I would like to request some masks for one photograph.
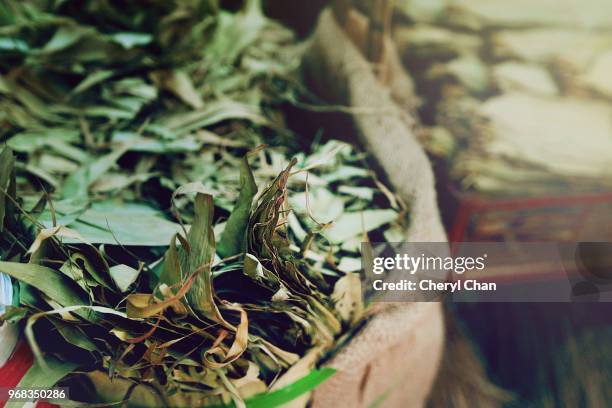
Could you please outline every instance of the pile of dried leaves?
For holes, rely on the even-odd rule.
[[[416,78],[423,100],[424,119],[431,127],[424,138],[431,152],[447,159],[452,176],[462,187],[491,195],[527,195],[608,190],[612,185],[612,110],[610,106],[612,83],[610,75],[612,68],[612,22],[609,2],[596,0],[561,5],[554,1],[520,2],[460,0],[440,0],[432,1],[406,0],[399,3],[406,20],[395,29],[395,38]]]
[[[13,278],[13,301],[0,320],[22,325],[38,361],[22,383],[37,378],[37,387],[70,383],[74,400],[115,402],[129,399],[134,406],[200,406],[250,403],[272,406],[309,390],[329,374],[312,368],[351,337],[367,314],[361,294],[359,244],[366,238],[401,240],[406,208],[368,169],[365,156],[344,142],[315,140],[307,152],[293,152],[290,146],[260,147],[264,141],[291,140],[275,104],[292,84],[289,74],[300,60],[290,32],[262,15],[257,1],[248,2],[245,10],[235,13],[219,10],[211,2],[199,0],[153,1],[132,8],[119,1],[88,0],[55,2],[3,1],[0,25],[0,139],[8,145],[0,156],[0,272]]]

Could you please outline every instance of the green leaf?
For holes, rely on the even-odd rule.
[[[197,193],[195,199],[194,207],[195,217],[187,236],[188,248],[181,246],[179,250],[179,256],[182,272],[188,276],[197,271],[192,286],[187,294],[187,299],[192,308],[202,316],[216,321],[225,323],[215,303],[212,284],[212,264],[215,253],[215,240],[212,226],[214,206],[212,196],[207,194]]]
[[[257,124],[265,124],[267,121],[258,110],[258,107],[235,101],[228,99],[222,99],[211,103],[207,103],[202,109],[195,110],[184,113],[176,113],[169,116],[162,122],[165,127],[172,131],[178,136],[182,136],[188,134],[193,131],[199,129],[230,119],[241,119],[248,120]]]
[[[51,38],[51,40],[46,44],[42,50],[45,53],[53,53],[62,50],[75,44],[87,35],[95,34],[95,31],[83,28],[84,27],[66,25],[59,28]]]
[[[256,40],[259,33],[266,25],[266,19],[261,10],[260,0],[247,0],[245,10],[241,13],[237,13],[219,12],[218,18],[217,27],[211,42],[206,49],[206,54],[214,61],[221,61],[225,64],[229,65],[233,64],[242,51]]]
[[[151,34],[146,33],[124,32],[119,32],[110,36],[112,40],[116,42],[126,49],[130,49],[134,47],[149,44],[153,38]]]
[[[2,232],[4,227],[4,221],[7,211],[7,205],[9,205],[7,197],[7,193],[10,195],[9,188],[14,177],[14,160],[13,152],[8,148],[4,148],[0,155],[0,232]]]
[[[34,388],[39,389],[50,388],[56,385],[62,379],[75,370],[78,366],[77,364],[65,361],[61,361],[51,357],[46,357],[45,360],[46,367],[44,369],[36,360],[17,385],[17,388]],[[24,408],[32,404],[28,402],[8,402],[4,408]]]
[[[304,193],[294,194],[290,196],[290,202],[293,209],[299,214],[304,216],[309,215],[313,217],[317,222],[326,223],[336,220],[344,213],[344,201],[338,195],[334,194],[326,187],[311,189],[308,194]]]
[[[16,38],[4,37],[0,37],[0,51],[18,51],[24,53],[29,50],[28,44],[24,41],[20,39]]]
[[[380,210],[367,210],[356,212],[345,213],[337,219],[335,223],[327,230],[324,231],[324,235],[328,237],[331,242],[339,244],[352,238],[357,237],[398,219],[398,213],[394,210],[388,209]]]
[[[133,132],[114,132],[113,137],[113,141],[131,144],[130,145],[130,151],[144,152],[161,154],[166,153],[175,153],[196,152],[200,150],[203,143],[197,139],[194,135],[186,135],[178,139],[172,140],[161,140],[143,137]]]
[[[98,70],[91,73],[76,86],[71,92],[74,95],[82,92],[97,84],[102,82],[110,78],[114,74],[114,70]]]
[[[34,287],[42,292],[48,297],[63,306],[71,306],[89,304],[87,294],[72,281],[60,272],[41,265],[20,263],[16,262],[8,262],[0,261],[0,271],[14,278]]]
[[[338,269],[344,272],[354,272],[362,270],[362,262],[361,258],[355,257],[350,257],[346,256],[341,258],[340,262],[338,265]]]
[[[122,293],[127,291],[131,285],[135,282],[139,275],[140,271],[128,266],[123,264],[119,264],[109,268],[110,275],[113,280]]]
[[[62,191],[63,198],[83,197],[87,196],[89,187],[93,182],[97,180],[113,167],[118,159],[128,150],[128,146],[124,145],[108,154],[82,167],[66,179],[63,186]]]
[[[164,259],[163,266],[160,276],[160,283],[165,285],[172,286],[177,284],[182,281],[181,267],[176,246],[176,242],[177,236],[175,235],[172,239],[169,247],[165,255]]]
[[[99,203],[95,203],[88,209],[74,218],[66,225],[75,230],[90,243],[95,244],[123,245],[154,246],[167,246],[173,236],[180,231],[180,225],[166,219],[161,212],[147,205],[134,203],[125,203],[121,204],[111,201],[105,201]],[[46,211],[38,220],[47,228],[52,226],[50,212]],[[64,238],[63,243],[79,243],[69,238]],[[153,234],[150,226],[155,226]],[[65,215],[58,210],[58,215]]]
[[[59,128],[47,128],[49,129],[21,132],[16,134],[7,140],[7,145],[15,151],[25,153],[31,153],[43,148],[53,148],[58,144],[68,145],[68,143],[72,143],[78,141],[80,137],[79,131],[75,129]],[[79,150],[79,158],[87,155]]]
[[[368,170],[360,167],[356,167],[348,165],[342,165],[332,172],[323,174],[322,177],[329,182],[344,181],[348,180],[352,178],[363,177],[367,177],[369,173]]]
[[[298,380],[291,384],[276,391],[260,394],[246,400],[245,403],[248,408],[273,408],[280,407],[309,392],[313,390],[333,376],[337,370],[330,368],[314,369],[306,376]],[[227,408],[236,406],[233,403],[226,406]]]
[[[91,352],[98,351],[97,347],[82,330],[82,329],[75,325],[67,323],[62,320],[56,319],[49,319],[49,320],[57,330],[60,335],[69,343],[75,346],[80,348]]]
[[[195,109],[199,109],[203,107],[204,103],[202,100],[201,93],[196,90],[191,78],[186,72],[177,69],[170,71],[163,71],[159,73],[159,80],[161,83],[162,87],[171,92],[189,106]]]
[[[257,186],[246,155],[241,162],[240,173],[240,191],[238,199],[227,222],[218,246],[218,253],[223,258],[235,255],[246,251],[246,232],[248,225],[251,212],[252,202],[257,192]]]
[[[20,291],[21,291],[19,282],[15,279],[12,283],[13,287],[13,293],[11,305],[15,307],[19,307]]]
[[[344,194],[351,195],[355,197],[360,198],[369,202],[373,201],[374,194],[376,191],[375,189],[367,187],[358,187],[346,185],[342,185],[338,187],[338,192]]]

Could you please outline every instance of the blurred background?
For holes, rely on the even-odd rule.
[[[265,3],[269,14],[286,22],[305,37],[313,30],[319,11],[328,4],[343,8],[349,4],[380,23],[395,43],[416,92],[415,106],[420,126],[419,137],[435,165],[439,203],[450,241],[557,241],[608,242],[612,236],[612,34],[612,2],[604,0],[539,0],[535,1],[469,0],[324,1],[294,2],[270,0]],[[514,395],[505,405],[555,407],[606,407],[612,402],[612,308],[609,303],[573,303],[555,304],[474,304],[450,305],[453,317],[475,342],[491,381]],[[604,255],[604,278],[609,280],[611,244],[601,244]],[[470,367],[466,365],[463,374],[469,376]]]

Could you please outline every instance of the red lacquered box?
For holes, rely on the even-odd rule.
[[[458,187],[456,182],[449,178],[447,167],[442,162],[434,161],[434,168],[437,184],[438,202],[450,242],[535,242],[552,241],[556,242],[569,241],[612,241],[612,191],[574,192],[569,191],[557,194],[539,194],[507,196],[500,196],[471,191],[465,191]]]
[[[449,238],[450,242],[471,241],[498,241],[502,240],[541,241],[553,241],[597,240],[610,237],[612,221],[612,192],[603,192],[584,194],[546,195],[534,197],[491,198],[474,193],[461,193],[450,186],[449,190],[457,202],[449,228]]]

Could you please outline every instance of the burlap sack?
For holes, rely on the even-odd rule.
[[[396,192],[411,206],[411,225],[405,240],[416,242],[437,242],[446,241],[437,206],[432,169],[414,134],[414,125],[409,112],[411,102],[415,101],[409,78],[405,75],[391,46],[386,46],[386,80],[390,86],[384,86],[375,75],[372,68],[355,45],[355,39],[348,36],[338,25],[330,10],[322,12],[304,64],[305,75],[313,80],[316,89],[335,102],[354,108],[353,120],[361,142],[379,163]],[[444,340],[444,328],[441,303],[379,304],[377,314],[350,344],[330,361],[329,365],[339,371],[335,376],[314,391],[312,402],[315,408],[338,407],[366,407],[376,404],[386,407],[416,407],[424,405],[439,366]]]

